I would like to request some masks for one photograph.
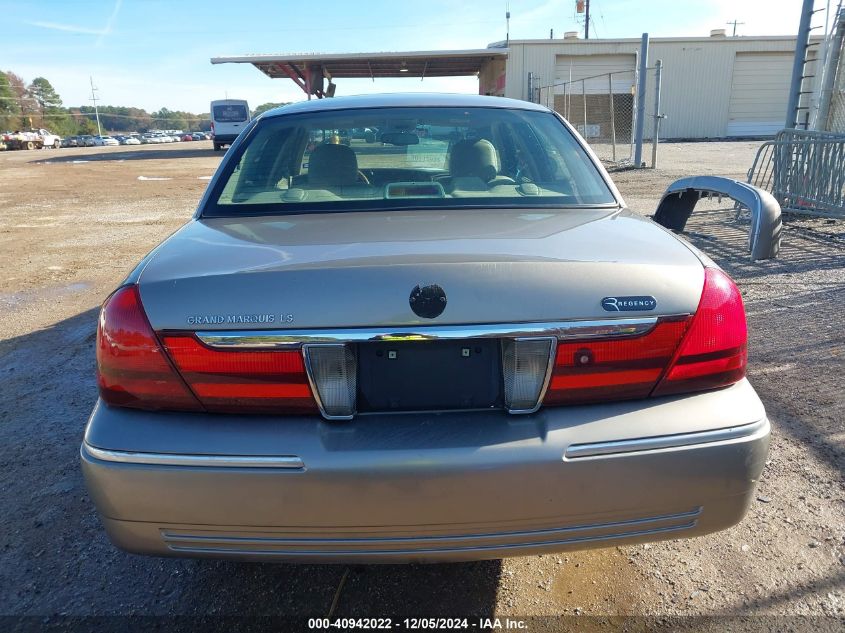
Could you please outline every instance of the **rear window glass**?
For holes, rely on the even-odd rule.
[[[430,207],[454,208],[488,206],[524,207],[573,206],[614,204],[615,200],[592,160],[562,123],[552,113],[494,108],[382,108],[334,111],[273,117],[260,121],[227,163],[203,215],[265,214],[312,211],[343,211]]]
[[[228,105],[215,105],[213,108],[213,117],[216,122],[242,122],[247,120],[248,116],[246,107],[241,104],[230,104]]]

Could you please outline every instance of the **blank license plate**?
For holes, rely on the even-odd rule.
[[[491,339],[466,341],[429,341],[364,343],[358,346],[358,410],[362,412],[471,409],[502,407],[502,378],[499,340]]]

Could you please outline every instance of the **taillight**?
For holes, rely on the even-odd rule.
[[[222,351],[207,348],[192,335],[164,335],[160,343],[144,312],[136,286],[126,286],[114,293],[106,302],[101,311],[97,335],[98,382],[102,399],[112,405],[145,409],[266,413],[316,413],[317,406],[310,389],[301,352],[272,350]]]
[[[670,319],[662,318],[649,333],[633,338],[563,342],[559,343],[552,375],[544,400],[545,405],[558,405],[648,397],[669,364],[688,325],[689,317]]]
[[[638,337],[558,343],[556,358],[548,388],[543,401],[544,405],[560,405],[662,396],[706,390],[734,384],[745,376],[747,360],[747,334],[745,313],[741,296],[734,282],[723,271],[705,267],[704,284],[698,308],[692,317],[660,317],[651,332]]]
[[[206,347],[192,335],[174,335],[164,334],[163,339],[164,346],[180,373],[196,396],[208,411],[223,412],[277,413],[317,413],[317,406],[310,389],[301,352],[297,350],[217,350]]]
[[[741,294],[733,281],[723,271],[713,268],[706,268],[704,286],[700,303],[668,373],[655,390],[653,395],[665,395],[716,388],[737,382],[745,376],[747,361],[747,333],[746,318]]]
[[[110,404],[127,407],[151,409],[202,410],[201,406],[186,387],[167,359],[144,313],[136,286],[126,286],[116,291],[105,303],[101,311],[98,325],[96,353],[99,391],[102,399]]]

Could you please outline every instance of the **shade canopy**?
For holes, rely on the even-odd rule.
[[[480,72],[484,64],[495,59],[506,59],[508,52],[507,48],[488,48],[467,50],[321,54],[283,55],[249,55],[211,58],[211,64],[236,63],[250,63],[271,78],[290,78],[308,94],[322,96],[330,90],[324,88],[324,81],[332,82],[336,78],[375,78],[472,76]]]

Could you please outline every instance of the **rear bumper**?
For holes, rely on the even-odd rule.
[[[647,401],[548,409],[521,418],[501,413],[435,414],[364,416],[350,422],[328,422],[314,418],[149,413],[111,408],[100,403],[93,412],[81,451],[86,483],[115,545],[142,554],[331,562],[382,562],[476,560],[701,535],[731,526],[744,516],[768,452],[769,425],[762,405],[747,381],[721,391]]]
[[[215,134],[212,139],[215,144],[222,145],[231,145],[237,138],[239,134]]]

